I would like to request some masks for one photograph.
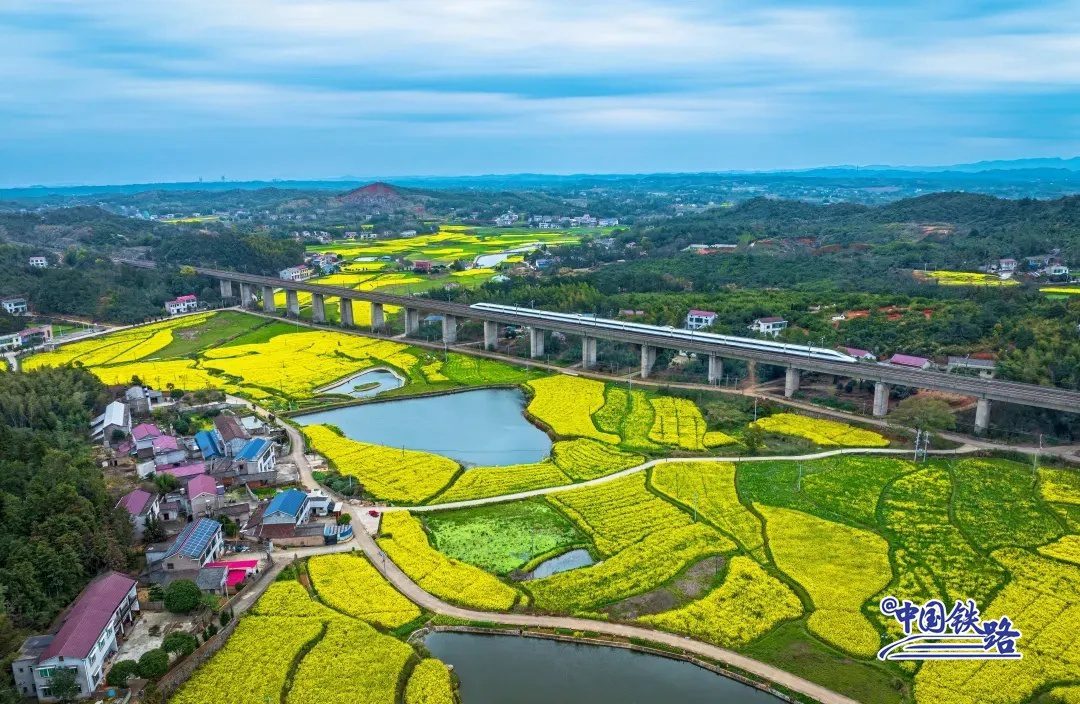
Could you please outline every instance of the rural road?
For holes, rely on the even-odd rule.
[[[858,704],[856,701],[778,668],[752,659],[730,650],[681,636],[636,626],[578,618],[479,611],[462,608],[446,602],[425,591],[409,578],[379,547],[372,536],[366,530],[355,530],[356,543],[281,551],[282,558],[292,554],[303,557],[360,548],[380,573],[404,595],[419,606],[433,613],[463,619],[523,627],[557,628],[606,634],[610,636],[648,640],[733,666],[769,681],[806,695],[826,704]],[[277,423],[288,435],[291,447],[289,459],[297,464],[303,486],[314,489],[318,487],[304,453],[305,446],[302,434],[290,425],[278,419]],[[343,502],[343,509],[351,515],[354,526],[361,526],[363,509]],[[659,459],[602,479],[606,480],[639,471],[664,461]],[[801,456],[806,459],[852,453],[840,450]],[[260,595],[253,591],[249,602],[243,605],[244,610]],[[287,562],[281,559],[273,569],[279,572]],[[554,489],[561,490],[583,486],[594,481]],[[436,507],[422,507],[428,510],[451,507],[454,503]],[[514,497],[502,496],[492,500],[504,501]],[[731,458],[717,458],[712,461],[731,461]],[[267,578],[262,584],[269,585],[273,579]],[[538,492],[524,492],[525,497]],[[909,451],[897,450],[892,453],[905,453]],[[463,502],[471,506],[476,502]]]

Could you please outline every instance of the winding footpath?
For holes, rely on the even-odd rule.
[[[763,663],[730,650],[682,636],[637,626],[578,618],[480,611],[455,606],[427,592],[414,582],[386,555],[366,530],[355,530],[356,543],[380,573],[399,591],[416,604],[433,613],[466,620],[486,622],[509,626],[532,627],[590,632],[628,639],[640,639],[657,643],[735,667],[770,682],[811,697],[825,704],[859,704],[852,699],[774,666]],[[687,461],[676,459],[663,459],[646,463],[611,475],[587,482],[476,500],[428,507],[386,508],[380,510],[432,510],[499,502],[571,489],[612,480],[664,462]],[[290,440],[290,461],[296,462],[303,486],[314,489],[318,487],[304,453],[305,446],[303,437],[297,429],[279,419],[277,423],[284,429]],[[810,459],[863,452],[887,454],[905,454],[910,450],[838,450],[786,458],[767,457],[755,458],[711,458],[711,461],[758,461],[774,459]],[[291,551],[305,556],[340,551],[353,547],[347,544],[322,548],[310,548]],[[351,517],[354,526],[362,525],[364,509],[343,502],[343,508]],[[939,454],[958,454],[976,449],[956,448]]]

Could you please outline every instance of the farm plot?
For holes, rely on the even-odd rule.
[[[951,465],[955,486],[953,505],[957,523],[978,547],[989,550],[1005,545],[1036,546],[1055,540],[1063,533],[1062,527],[1032,490],[1032,471],[1026,464],[996,459],[963,459]]]
[[[808,417],[790,413],[779,413],[754,421],[751,425],[767,432],[804,438],[822,447],[884,447],[889,445],[888,439],[873,431],[859,428],[840,422],[825,419]]]
[[[521,567],[538,556],[561,552],[572,546],[584,544],[587,538],[565,517],[543,500],[535,499],[427,514],[423,519],[432,536],[437,549],[448,556],[498,574],[504,574]]]
[[[528,406],[528,412],[561,436],[590,438],[611,444],[617,444],[620,440],[618,435],[602,432],[593,424],[592,415],[604,405],[604,383],[594,380],[559,374],[527,382],[535,394]]]
[[[593,414],[594,423],[603,431],[621,436],[623,446],[635,450],[651,451],[659,449],[658,445],[648,438],[654,419],[653,408],[646,393],[640,390],[627,390],[621,386],[609,385],[605,392],[605,404]]]
[[[693,523],[689,515],[648,491],[644,473],[637,473],[597,485],[583,487],[550,495],[546,498],[564,513],[592,538],[599,552],[604,555],[613,555],[654,532],[671,530]]]
[[[736,545],[710,527],[703,524],[692,524],[655,532],[596,565],[568,571],[526,583],[526,588],[533,596],[535,606],[543,610],[565,612],[586,613],[610,603],[660,587],[689,565],[710,556],[733,551]]]
[[[404,700],[406,704],[455,704],[456,700],[450,673],[446,665],[437,659],[427,658],[417,664],[410,675],[405,691]]]
[[[331,554],[312,557],[309,561],[308,568],[313,587],[321,600],[334,609],[377,626],[385,628],[396,628],[412,621],[421,615],[420,609],[394,589],[363,556],[351,554]]]
[[[771,630],[782,621],[799,617],[804,611],[797,595],[787,586],[748,557],[736,556],[731,561],[723,583],[703,598],[681,608],[654,615],[640,617],[640,621],[664,630],[680,633],[725,647],[743,647]]]
[[[732,538],[744,549],[760,561],[765,561],[763,534],[760,520],[745,506],[741,503],[737,494],[735,482],[736,469],[734,464],[715,462],[679,462],[656,465],[651,471],[651,484],[658,491],[695,510],[706,520]]]
[[[360,442],[342,436],[328,425],[305,425],[303,431],[312,448],[325,455],[342,475],[355,476],[371,494],[385,500],[413,503],[421,503],[447,486],[461,468],[449,458],[429,453]]]
[[[688,399],[660,396],[651,399],[654,415],[653,424],[648,436],[650,440],[660,444],[678,447],[685,450],[702,451],[708,448],[734,443],[734,438],[718,431],[707,431],[706,423],[700,411],[694,402]]]
[[[450,558],[437,551],[430,545],[421,523],[406,512],[392,512],[384,514],[378,543],[392,560],[414,581],[425,590],[445,600],[465,606],[485,610],[507,610],[515,603],[519,595],[516,590],[493,576],[473,566]]]
[[[865,657],[872,657],[881,644],[878,632],[861,612],[862,605],[888,583],[892,577],[888,543],[876,534],[818,518],[802,512],[759,505],[757,509],[764,516],[770,549],[777,567],[803,587],[809,593],[815,608],[808,621],[808,626],[814,634],[850,653]]]

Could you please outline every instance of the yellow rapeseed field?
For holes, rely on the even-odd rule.
[[[743,647],[769,631],[782,621],[799,617],[803,612],[802,605],[798,597],[787,585],[768,573],[748,556],[735,556],[731,560],[723,583],[704,597],[681,608],[653,615],[642,616],[639,620],[647,624],[726,647],[733,648]]]
[[[829,447],[885,447],[890,443],[885,437],[873,431],[859,428],[840,422],[825,419],[808,417],[790,413],[778,413],[759,420],[751,424],[763,431],[805,438],[818,445]]]
[[[1016,280],[1011,278],[1007,279],[1002,279],[996,274],[977,272],[938,270],[940,271],[920,271],[919,274],[946,286],[1015,286],[1020,283]]]
[[[388,635],[383,635],[362,621],[341,618],[327,622],[324,636],[301,661],[293,678],[293,683],[284,704],[354,704],[361,701],[367,704],[395,704],[400,679],[408,661],[416,656],[412,647]]]
[[[364,486],[367,491],[377,497],[391,501],[413,503],[421,503],[446,487],[460,470],[459,465],[449,458],[425,452],[365,443],[344,437],[325,425],[304,426],[303,431],[313,449],[326,456],[342,475],[355,476]]]
[[[535,394],[528,406],[528,412],[562,436],[588,437],[615,445],[620,441],[620,436],[600,431],[593,423],[592,414],[604,406],[604,384],[598,381],[560,374],[527,382]]]
[[[476,567],[450,558],[440,553],[431,546],[420,522],[404,511],[384,513],[380,530],[382,536],[378,542],[389,558],[423,589],[447,601],[482,610],[507,610],[515,603],[519,594],[515,589]]]
[[[312,557],[309,561],[308,568],[313,587],[323,601],[333,608],[359,619],[384,628],[396,628],[418,618],[422,612],[415,605],[391,586],[365,557],[356,554],[340,553]]]
[[[450,672],[444,663],[436,659],[426,658],[417,664],[410,675],[406,688],[404,698],[405,704],[456,704]]]
[[[815,609],[808,621],[808,626],[814,634],[850,653],[871,658],[880,646],[880,637],[877,631],[861,612],[862,605],[889,583],[892,577],[888,543],[876,534],[793,510],[757,504],[757,509],[765,519],[769,546],[777,567],[801,585],[810,595]]]

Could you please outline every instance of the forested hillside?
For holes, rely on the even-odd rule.
[[[71,368],[42,370],[23,374],[0,373],[0,668],[3,672],[5,686],[0,686],[0,701],[15,701],[5,689],[10,679],[9,659],[27,631],[44,629],[97,572],[108,569],[128,569],[131,525],[125,512],[115,510],[115,500],[108,495],[100,468],[94,461],[88,438],[88,423],[105,402],[104,386],[89,372]]]

